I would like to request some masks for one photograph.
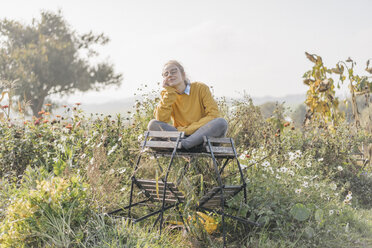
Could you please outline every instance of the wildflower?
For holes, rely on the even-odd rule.
[[[121,174],[125,172],[126,170],[126,168],[121,168],[123,169],[119,169],[118,172]]]
[[[323,158],[319,158],[318,161],[318,162],[322,162],[324,159]]]
[[[239,157],[239,159],[243,160],[244,159],[247,157],[243,154],[242,153]]]
[[[294,172],[291,170],[289,170],[288,173],[289,175],[294,176]]]
[[[285,167],[281,167],[280,170],[280,172],[285,173],[289,170]]]
[[[296,194],[300,194],[302,190],[300,189],[296,189],[295,192]]]
[[[284,127],[286,127],[290,125],[289,121],[288,123],[287,121],[285,124],[284,122]]]
[[[45,112],[44,115],[50,115],[50,112]]]
[[[34,125],[39,125],[40,124],[40,120],[38,119],[36,119],[34,123]]]
[[[85,153],[81,155],[81,159],[83,159],[87,156],[86,155]]]
[[[38,112],[38,115],[42,115],[46,112],[43,110],[42,110]]]
[[[78,106],[82,104],[79,102],[74,104]]]
[[[90,164],[93,165],[94,161],[94,157],[92,157],[90,161]]]
[[[345,204],[349,204],[352,202],[350,202],[352,198],[352,193],[353,192],[349,191],[345,198],[344,202]]]
[[[288,153],[289,159],[291,161],[292,161],[296,158],[295,153],[291,152]]]
[[[336,190],[337,188],[337,187],[336,183],[332,182],[330,185],[330,187],[332,190]]]
[[[66,106],[68,105],[63,105],[64,108],[68,107]]]
[[[246,158],[250,158],[251,156],[248,154],[246,154]]]
[[[262,163],[263,168],[264,167],[266,167],[270,166],[270,162],[266,161]]]
[[[44,105],[47,106],[48,106],[48,107],[52,105],[53,104],[48,103]]]
[[[241,164],[240,165],[241,169],[244,169],[248,167],[247,165]]]
[[[70,130],[74,129],[73,128],[71,124],[69,123],[64,127]]]
[[[57,118],[60,118],[62,116],[60,115],[56,115]]]
[[[337,169],[339,171],[343,171],[343,167],[342,166],[338,166]]]
[[[3,109],[9,108],[9,105],[4,105],[0,107]]]
[[[306,167],[310,168],[311,166],[311,162],[309,161],[306,163]]]
[[[298,159],[298,157],[301,157],[302,153],[300,150],[296,150],[295,153]]]
[[[334,210],[329,210],[329,216],[330,216],[334,214]]]
[[[307,188],[308,186],[308,182],[305,181],[303,184],[303,187]]]
[[[44,124],[49,122],[49,120],[43,120],[43,122]]]
[[[277,179],[281,179],[281,178],[278,174],[274,177]]]
[[[119,190],[122,192],[126,190],[127,189],[124,187]]]

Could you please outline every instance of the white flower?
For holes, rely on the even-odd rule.
[[[115,172],[114,168],[113,170],[112,168],[109,172],[109,174],[114,174]]]
[[[295,153],[291,152],[288,153],[289,159],[291,161],[292,161],[296,158]]]
[[[295,153],[297,156],[298,157],[299,157],[303,154],[302,153],[300,150],[296,150]]]
[[[243,160],[247,157],[243,154],[241,154],[239,157],[239,159]]]
[[[306,163],[306,167],[310,168],[311,166],[311,162],[309,161]]]
[[[294,176],[294,172],[291,170],[289,170],[288,173],[289,175]]]
[[[126,170],[126,168],[120,168],[122,169],[118,169],[118,172],[121,174],[125,172]]]
[[[240,165],[241,169],[244,169],[248,167],[247,165],[241,164]]]
[[[305,181],[303,184],[303,187],[307,188],[308,186],[308,182]]]
[[[302,190],[300,189],[296,189],[295,192],[296,194],[300,194]]]
[[[336,190],[337,188],[337,187],[336,183],[332,182],[330,185],[330,187],[332,190]]]
[[[349,190],[348,195],[346,195],[344,202],[345,204],[349,204],[352,202],[350,202],[352,198],[352,192],[350,191]]]
[[[281,178],[277,173],[276,177],[277,179],[281,179]]]
[[[323,158],[319,158],[318,161],[318,162],[322,162],[324,159]]]
[[[343,171],[343,167],[342,166],[338,166],[337,169],[339,171]]]
[[[334,210],[329,210],[329,214],[330,216],[334,214]]]
[[[266,161],[262,163],[263,168],[264,167],[266,167],[270,166],[270,162]]]
[[[85,153],[81,155],[81,159],[83,159],[87,156],[86,155]]]
[[[124,187],[120,189],[121,192],[125,191],[126,188]]]
[[[242,153],[245,155],[249,154],[248,153],[248,151],[246,150]]]
[[[118,143],[119,142],[122,140],[122,136],[121,135],[118,139]]]
[[[285,173],[289,170],[285,167],[281,167],[280,170],[280,172]]]
[[[90,161],[90,164],[93,165],[94,161],[94,157],[92,157]]]
[[[142,141],[143,137],[143,134],[141,134],[138,136],[138,140],[139,142]]]

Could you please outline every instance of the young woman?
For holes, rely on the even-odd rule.
[[[217,104],[213,98],[208,86],[199,82],[190,83],[186,76],[183,66],[175,60],[171,60],[165,64],[162,72],[164,89],[161,93],[161,99],[154,111],[154,115],[155,119],[151,120],[148,125],[148,130],[153,131],[181,131],[185,132],[186,138],[181,140],[182,147],[187,150],[203,143],[203,136],[220,137],[225,136],[228,126],[226,120],[220,117],[220,115]],[[173,125],[168,124],[172,119]]]

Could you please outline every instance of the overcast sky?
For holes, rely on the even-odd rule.
[[[103,32],[112,40],[101,51],[102,59],[113,63],[117,72],[123,73],[124,79],[121,88],[75,95],[69,98],[70,101],[80,101],[84,103],[103,102],[131,97],[143,83],[155,88],[156,83],[162,81],[161,72],[164,63],[171,59],[179,60],[184,66],[191,80],[203,82],[213,87],[216,96],[238,96],[244,90],[252,96],[284,96],[290,94],[304,94],[307,88],[302,83],[302,74],[311,68],[312,64],[305,58],[304,51],[321,55],[326,65],[330,66],[350,56],[357,62],[361,71],[365,66],[365,62],[372,57],[372,1],[366,0],[262,0],[258,1],[248,0],[132,0],[92,0],[88,1],[56,0],[8,0],[1,3],[0,17],[18,20],[24,23],[30,23],[33,18],[39,19],[41,10],[62,10],[63,15],[72,28],[81,33],[92,31],[98,34]]]

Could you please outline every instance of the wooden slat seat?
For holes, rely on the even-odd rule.
[[[164,190],[164,182],[160,181],[158,181],[158,192],[156,192],[156,180],[155,180],[136,179],[136,182],[144,192],[147,196],[148,194],[154,202],[162,202],[163,198]],[[171,182],[167,182],[167,186],[165,198],[165,203],[169,203],[184,202],[185,198],[182,192],[181,193],[175,185],[175,184]]]
[[[231,143],[230,138],[217,138],[209,137],[207,141],[207,137],[204,137],[204,145],[206,149],[207,152],[209,153],[213,152],[215,156],[229,156],[233,157],[235,156],[233,148],[231,145]],[[209,141],[211,145],[211,149],[208,145],[208,141]]]
[[[221,188],[219,187],[214,187],[206,194],[199,200],[199,207],[211,208],[215,208],[220,206],[221,204]],[[243,189],[243,186],[239,185],[241,186],[226,186],[223,188],[224,198],[225,201],[229,200]]]
[[[145,137],[150,138],[150,140],[146,140],[141,142],[141,146],[145,145],[146,148],[157,149],[166,149],[164,150],[170,149],[168,150],[174,149],[177,143],[176,141],[178,137],[183,138],[184,136],[184,132],[172,131],[146,131],[145,133]],[[181,143],[179,143],[177,149],[181,149]]]

